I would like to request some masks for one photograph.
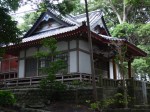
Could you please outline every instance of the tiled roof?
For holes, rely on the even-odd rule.
[[[53,13],[56,17],[61,19],[63,21],[71,25],[76,25],[78,24],[74,21],[73,21],[70,19],[62,15],[61,14],[61,13],[55,10],[51,9],[49,9],[49,12]]]
[[[78,28],[78,26],[69,26],[71,27],[66,27],[52,30],[41,33],[31,36],[27,38],[22,39],[22,43],[23,43],[36,40],[39,39],[40,39],[52,36],[63,33],[74,30]]]
[[[60,21],[67,25],[62,26],[64,27],[59,27],[59,28],[46,31],[31,35],[27,35],[27,38],[23,38],[21,43],[17,45],[11,46],[8,47],[11,48],[15,48],[22,46],[22,47],[27,46],[30,44],[38,44],[36,42],[43,38],[55,36],[56,39],[58,35],[58,38],[63,38],[63,36],[66,37],[64,36],[70,37],[70,35],[74,35],[81,33],[87,33],[87,27],[84,23],[83,25],[83,21],[86,22],[86,14],[82,14],[75,16],[69,15],[60,17],[60,13],[59,12],[50,10],[49,14],[50,14],[56,19],[60,19]],[[96,10],[96,11],[89,12],[89,16],[90,24],[91,28],[92,38],[102,42],[105,43],[111,43],[115,41],[116,42],[122,42],[126,44],[131,50],[135,52],[137,56],[139,55],[144,56],[146,55],[145,52],[144,52],[126,40],[125,39],[121,39],[115,38],[110,36],[109,32],[106,26],[102,15],[103,15],[101,11],[100,10]],[[104,35],[100,34],[99,34],[93,30],[92,30],[96,25],[100,25],[98,26],[103,27],[109,36]],[[37,27],[38,25],[39,24],[35,24],[34,27]],[[42,19],[42,15],[38,20]],[[31,28],[31,32],[32,34],[32,30]],[[35,30],[35,28],[32,29]],[[44,14],[43,15],[44,17]]]
[[[120,39],[116,37],[112,37],[104,35],[99,34],[100,37],[101,35],[101,37],[111,41],[127,41],[124,39]]]
[[[89,12],[89,21],[91,26],[101,18],[102,16],[103,15],[101,10],[95,10],[97,11],[93,11]],[[78,15],[74,16],[70,16],[74,19],[75,22],[80,24],[84,21],[86,21],[86,14],[85,13],[83,14]]]

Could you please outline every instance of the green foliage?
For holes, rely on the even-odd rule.
[[[89,7],[89,10],[102,9],[105,15],[105,18],[107,22],[106,23],[110,26],[108,27],[112,27],[112,25],[120,24],[123,20],[123,14],[124,16],[123,8],[124,10],[123,6],[125,6],[126,12],[125,10],[126,20],[123,22],[134,23],[145,23],[149,18],[150,12],[149,8],[150,10],[150,1],[148,0],[92,0],[88,3]],[[121,20],[120,22],[119,20],[119,15]]]
[[[147,74],[145,73],[150,74],[150,68],[149,70],[150,64],[150,45],[148,44],[144,44],[146,45],[139,45],[138,47],[140,48],[148,54],[148,56],[143,58],[138,58],[134,59],[133,63],[132,64],[133,67],[135,71],[135,73],[141,73],[139,74],[143,75]]]
[[[44,47],[48,49],[47,51],[39,52],[36,53],[36,57],[40,59],[41,58],[47,57],[47,58],[49,57],[50,58],[49,65],[45,67],[41,68],[41,72],[47,74],[47,77],[42,79],[41,83],[40,84],[41,91],[44,96],[46,100],[55,100],[59,98],[61,94],[60,93],[66,89],[66,86],[60,82],[56,81],[56,73],[57,73],[61,70],[65,68],[66,68],[66,64],[65,66],[63,59],[62,61],[61,59],[55,60],[55,56],[61,52],[56,51],[57,47],[56,45],[57,41],[53,38],[49,38],[51,39],[46,39],[42,41]]]
[[[0,91],[0,106],[4,106],[13,105],[16,101],[16,100],[13,94],[9,91]]]
[[[19,1],[21,0],[0,0],[0,7],[6,8],[10,10],[14,10],[13,11],[17,10],[19,6]]]
[[[140,42],[139,43],[143,45],[144,44],[148,44],[149,46],[150,42],[150,29],[149,31],[150,27],[150,23],[146,23],[148,24],[142,24],[137,28],[137,32],[139,39]]]
[[[58,4],[58,8],[59,12],[62,12],[60,13],[64,15],[71,12],[76,8],[76,7],[75,3],[76,5],[76,0],[64,0],[62,3]]]
[[[10,11],[14,11],[17,10],[18,6],[19,8],[19,1],[21,0],[0,0],[0,43],[1,45],[5,45],[6,43],[6,45],[10,43],[14,43],[19,41],[19,39],[17,38],[20,33],[19,29],[16,26],[17,22],[16,24],[16,21],[13,21],[10,15],[9,16]]]
[[[86,103],[90,104],[91,109],[101,111],[102,109],[111,108],[124,108],[126,103],[128,104],[131,100],[131,97],[128,96],[128,100],[127,103],[124,99],[124,97],[122,93],[116,93],[115,95],[109,98],[104,99],[104,100],[91,103],[91,101],[87,100]]]
[[[150,57],[149,59],[150,51],[150,37],[149,39],[150,31],[150,25],[149,23],[145,24],[134,24],[136,25],[132,24],[124,23],[125,24],[120,24],[118,25],[111,31],[112,35],[113,36],[121,38],[125,38],[130,41],[130,42],[135,44],[139,46],[138,47],[144,51],[148,54],[148,56],[143,58],[136,58],[132,64],[132,66],[133,66],[136,73],[140,73],[141,75],[150,74],[150,70],[148,69],[150,66]]]
[[[34,23],[38,18],[41,13],[42,12],[30,12],[32,13],[25,14],[23,17],[24,22],[23,23],[18,25],[18,27],[21,31],[22,32],[24,33],[28,31]]]
[[[114,37],[116,37],[126,39],[132,43],[134,44],[138,42],[137,41],[136,34],[135,35],[136,28],[134,24],[124,23],[123,24],[119,24],[114,27],[111,31],[111,35]]]
[[[114,100],[113,105],[116,107],[121,108],[125,107],[126,106],[124,105],[129,103],[125,101],[124,98],[123,94],[119,93],[118,93],[114,95]]]
[[[75,5],[73,11],[70,13],[74,14],[72,15],[81,14],[85,12],[85,5],[80,3],[82,1],[78,0],[75,0],[74,3]]]
[[[106,99],[101,101],[97,101],[92,103],[91,101],[87,100],[86,103],[90,104],[90,108],[93,110],[96,110],[101,111],[103,109],[109,108],[113,107],[109,105],[112,105],[114,103],[114,99],[112,98],[108,98]]]
[[[113,37],[124,38],[122,37],[127,38],[130,36],[131,36],[131,35],[135,30],[135,26],[133,24],[123,23],[124,24],[120,24],[116,25],[116,26],[111,32],[111,33]]]
[[[61,95],[62,92],[66,90],[66,85],[65,85],[58,81],[53,81],[55,80],[51,81],[52,77],[51,75],[50,79],[48,78],[41,79],[43,80],[40,82],[40,87],[42,95],[45,101],[43,102],[47,103],[47,101],[53,101],[60,100],[62,96]]]
[[[10,15],[7,14],[9,13],[7,9],[0,7],[0,42],[1,44],[5,44],[19,42],[20,38],[19,40],[18,36],[20,33],[19,29],[16,27],[16,23],[17,24],[14,20],[13,22]]]

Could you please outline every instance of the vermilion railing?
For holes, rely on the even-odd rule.
[[[4,55],[2,59],[0,61],[0,80],[4,79],[8,79],[15,78],[17,77],[18,67],[18,58],[14,56],[10,55]]]

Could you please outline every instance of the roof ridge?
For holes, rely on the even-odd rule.
[[[59,12],[56,10],[50,9],[49,7],[48,11],[49,11],[53,14],[58,18],[65,22],[66,22],[71,25],[76,25],[73,21],[69,21],[67,17],[66,19],[66,16],[64,16]]]
[[[101,9],[96,9],[98,10],[89,11],[89,13],[99,12],[103,12],[102,11]],[[81,13],[83,14],[71,15],[75,17],[84,15],[85,14],[87,13]]]

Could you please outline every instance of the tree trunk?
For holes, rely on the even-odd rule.
[[[123,23],[121,17],[121,16],[118,12],[114,5],[113,4],[111,0],[109,0],[109,2],[111,6],[112,9],[116,15],[120,24]]]
[[[95,101],[97,101],[98,100],[97,93],[96,85],[95,76],[94,62],[93,57],[93,52],[92,41],[91,36],[90,25],[89,21],[88,8],[87,0],[85,0],[85,4],[86,14],[87,21],[88,33],[87,31],[88,35],[88,40],[90,53],[91,67],[92,80],[93,92],[93,96]]]
[[[122,23],[126,22],[126,5],[125,0],[123,0],[123,19]]]

